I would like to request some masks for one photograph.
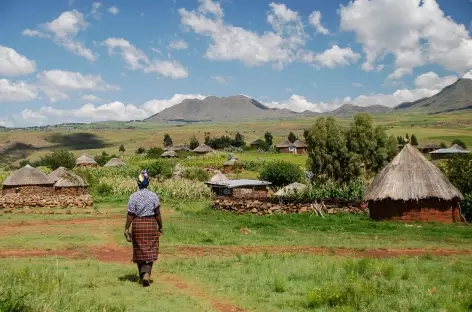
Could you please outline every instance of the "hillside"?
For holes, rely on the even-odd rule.
[[[146,119],[145,121],[184,121],[188,122],[209,121],[230,121],[246,119],[277,118],[298,116],[298,114],[292,111],[285,109],[277,109],[269,108],[257,101],[248,97],[241,95],[236,96],[222,97],[211,96],[202,100],[196,99],[187,99],[176,105],[166,109]]]
[[[405,110],[415,110],[430,113],[452,112],[461,110],[472,109],[472,80],[463,78],[458,80],[453,84],[446,87],[437,94],[433,96],[412,102],[403,103],[395,107],[394,110],[398,112]]]
[[[337,117],[347,117],[352,116],[358,113],[364,112],[372,114],[379,114],[386,113],[392,110],[391,109],[391,108],[385,106],[379,105],[375,105],[364,107],[354,105],[350,104],[345,104],[330,113],[326,113],[327,115]]]

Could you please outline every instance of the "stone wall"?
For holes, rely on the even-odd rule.
[[[0,198],[0,209],[29,208],[93,208],[93,199],[91,195],[76,195],[72,196],[64,195],[49,195],[45,196],[36,194],[32,195],[14,194],[6,194]]]
[[[57,195],[76,196],[82,195],[86,195],[89,193],[88,192],[87,188],[83,187],[69,187],[65,188],[55,188],[55,192],[53,192]]]
[[[253,187],[249,187],[233,188],[232,191],[232,197],[235,198],[267,198],[268,194],[268,190],[266,186],[257,186]]]
[[[2,195],[13,194],[19,194],[28,196],[32,194],[45,196],[52,195],[54,194],[54,190],[52,186],[52,185],[41,186],[41,185],[33,186],[3,186]]]
[[[436,199],[425,199],[427,200],[411,201],[404,202],[400,201],[386,200],[382,201],[370,202],[369,205],[370,215],[372,219],[379,220],[394,220],[412,222],[416,221],[448,223],[458,222],[462,222],[459,209],[459,203],[457,200],[443,201]]]
[[[257,199],[248,199],[226,198],[220,197],[213,201],[213,209],[229,211],[237,214],[250,213],[260,215],[272,214],[309,213],[315,213],[334,214],[343,213],[368,214],[367,206],[360,203],[346,203],[342,204],[338,203],[322,204],[298,203],[274,203],[267,200]]]

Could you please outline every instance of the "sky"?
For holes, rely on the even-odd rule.
[[[346,103],[364,106],[379,104],[392,107],[403,102],[433,95],[462,77],[472,79],[472,0],[309,0],[287,0],[280,2],[261,0],[109,0],[98,1],[80,0],[0,0],[0,126],[12,127],[112,120],[126,121],[146,118],[188,98],[203,98],[207,96],[227,96],[243,94],[271,107],[286,108],[299,112],[306,110],[319,112],[330,111]]]

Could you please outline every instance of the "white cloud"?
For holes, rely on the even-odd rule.
[[[184,50],[188,48],[188,45],[186,41],[182,40],[173,40],[175,41],[171,41],[168,48],[172,50],[172,49],[179,50]]]
[[[17,76],[31,74],[36,70],[36,66],[35,62],[16,52],[14,49],[0,45],[0,75],[5,76]]]
[[[155,99],[146,102],[141,105],[126,104],[119,101],[115,101],[101,105],[96,105],[88,103],[79,108],[66,110],[62,109],[57,109],[50,106],[42,106],[39,110],[35,111],[28,109],[22,111],[20,118],[19,123],[28,125],[47,124],[52,124],[62,122],[90,122],[114,120],[123,121],[144,119],[160,112],[165,109],[180,103],[186,99],[203,99],[206,97],[199,94],[194,95],[190,94],[176,94],[168,99],[159,100]]]
[[[93,102],[98,102],[103,100],[101,98],[96,96],[92,94],[86,94],[88,95],[83,95],[81,98],[86,101]]]
[[[431,71],[418,76],[415,80],[415,85],[419,88],[423,88],[435,90],[439,90],[442,89],[447,86],[452,84],[457,81],[458,77],[454,75],[440,77],[435,73]]]
[[[337,99],[329,103],[323,102],[311,102],[305,97],[297,94],[293,94],[289,99],[285,101],[281,101],[263,102],[263,104],[269,107],[273,108],[284,109],[288,109],[297,112],[302,112],[306,110],[316,112],[322,112],[331,111],[342,105],[342,104],[349,103],[351,99],[347,98],[341,100]]]
[[[103,4],[99,2],[96,2],[92,3],[92,9],[90,13],[94,18],[98,20],[99,19],[101,18],[101,12],[100,14],[99,10],[102,5]]]
[[[471,79],[472,81],[472,70],[471,70],[465,74],[464,75],[462,78],[467,79]]]
[[[6,79],[0,79],[0,103],[3,102],[28,101],[37,98],[37,94],[36,87],[32,85],[25,82],[11,82]]]
[[[185,78],[189,75],[187,71],[179,62],[175,61],[150,60],[146,54],[141,50],[136,48],[136,47],[126,40],[121,38],[107,38],[103,44],[108,47],[108,51],[110,55],[114,55],[118,49],[120,51],[120,55],[131,70],[142,70],[146,73],[155,72],[162,76],[177,79]]]
[[[211,0],[199,0],[200,5],[199,6],[198,10],[202,13],[210,13],[220,18],[224,16],[223,10],[218,2],[214,2]]]
[[[352,86],[357,87],[363,87],[364,85],[360,83],[354,82],[353,81]]]
[[[14,125],[14,124],[10,119],[5,117],[0,117],[4,119],[0,119],[0,126],[5,127],[13,127]]]
[[[315,56],[315,61],[317,62],[316,66],[321,67],[333,68],[347,65],[355,63],[360,58],[359,54],[354,52],[349,48],[341,48],[337,45],[333,45],[330,49],[328,49],[322,53]]]
[[[58,70],[40,72],[37,76],[38,81],[37,83],[39,87],[47,96],[51,102],[67,99],[69,98],[68,93],[84,90],[106,91],[119,90],[119,86],[112,85],[107,83],[98,75],[83,75],[78,72],[74,72]]]
[[[395,71],[390,75],[390,79],[397,79],[407,74],[411,74],[413,68],[426,64],[438,64],[461,75],[472,68],[472,40],[465,26],[456,23],[451,18],[444,15],[436,0],[421,1],[415,0],[400,0],[396,1],[386,0],[371,1],[367,0],[350,1],[346,6],[342,5],[340,9],[341,23],[341,30],[354,32],[366,55],[366,60],[362,67],[366,71],[374,70],[376,61],[382,60],[387,54],[392,54],[395,59]]]
[[[80,32],[85,30],[88,26],[88,24],[85,20],[83,14],[76,10],[63,12],[59,17],[49,22],[39,26],[46,31],[46,33],[36,30],[25,29],[22,33],[24,36],[46,38],[53,40],[55,44],[64,48],[70,52],[83,57],[90,61],[95,61],[98,57],[93,51],[85,47],[81,42],[76,39],[76,35]]]
[[[174,79],[180,79],[188,77],[188,71],[179,63],[175,61],[171,61],[153,60],[144,70],[145,73],[155,72],[162,76],[167,77]]]
[[[222,84],[228,84],[232,81],[232,77],[231,76],[215,75],[217,76],[215,76],[210,77],[219,83]]]
[[[112,6],[108,8],[108,12],[114,15],[117,15],[119,13],[119,9],[115,6]]]
[[[316,32],[321,34],[325,35],[329,34],[329,30],[323,26],[321,24],[321,12],[319,11],[314,11],[310,14],[309,18],[309,22],[316,30]]]

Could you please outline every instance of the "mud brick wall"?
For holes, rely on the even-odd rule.
[[[89,193],[88,192],[87,188],[81,187],[69,187],[65,188],[55,188],[55,192],[53,192],[57,195],[76,196],[82,195],[86,195]]]
[[[377,220],[388,220],[411,221],[436,222],[445,223],[462,222],[460,215],[458,200],[444,201],[436,199],[424,199],[426,200],[412,201],[399,201],[387,200],[371,202],[368,205],[371,218]]]
[[[312,204],[302,203],[273,203],[263,199],[256,199],[228,198],[220,197],[213,201],[212,205],[214,209],[228,211],[239,214],[250,213],[260,215],[274,214],[281,213],[279,214],[305,213],[314,212]],[[323,210],[323,213],[330,214],[346,213],[365,214],[369,213],[366,206],[359,203],[353,203],[349,204],[327,204]]]
[[[16,187],[10,186],[3,186],[2,195],[11,194],[32,195],[30,194],[42,195],[46,196],[54,194],[54,190],[52,186],[53,185],[46,185],[44,186],[20,186]]]
[[[91,195],[80,195],[76,196],[60,195],[40,195],[36,194],[27,196],[20,194],[7,194],[0,197],[0,210],[4,209],[35,208],[93,208],[93,199]]]

